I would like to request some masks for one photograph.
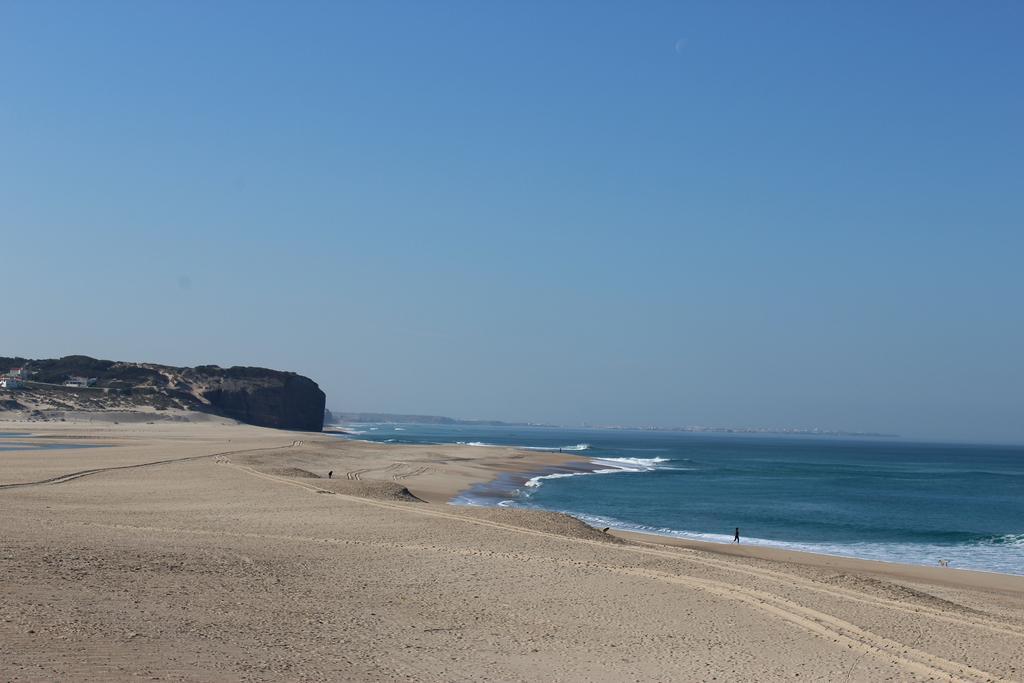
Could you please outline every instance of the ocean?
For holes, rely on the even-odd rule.
[[[526,477],[510,475],[468,490],[451,502],[456,504],[509,506],[566,512],[596,526],[714,542],[731,542],[734,528],[740,526],[743,543],[843,556],[935,566],[939,559],[950,560],[950,567],[1024,575],[1024,447],[946,444],[845,437],[749,435],[537,427],[390,424],[349,425],[353,438],[380,442],[491,445],[566,452],[590,459],[587,470],[555,468]]]

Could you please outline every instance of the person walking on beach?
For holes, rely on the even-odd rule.
[[[333,470],[328,472],[328,478],[331,479],[332,479],[333,475]]]
[[[739,544],[740,542],[740,528],[736,526],[735,530],[733,542]]]

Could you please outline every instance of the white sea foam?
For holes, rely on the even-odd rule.
[[[952,544],[895,542],[812,542],[788,541],[742,536],[742,544],[792,550],[826,555],[930,566],[938,566],[938,559],[950,560],[950,567],[1008,574],[1024,574],[1024,534],[1008,534],[975,542]],[[719,543],[732,543],[732,535],[681,530],[626,522],[610,517],[584,514],[569,510],[559,510],[569,513],[598,528],[610,527],[614,529],[682,539]]]
[[[591,446],[586,443],[581,443],[573,445],[561,446],[528,446],[504,444],[498,444],[476,441],[467,442],[458,440],[457,445],[465,445],[479,447],[510,448],[521,450],[530,450],[550,452],[562,451],[563,452],[576,452],[588,450]]]
[[[670,461],[668,458],[654,457],[656,458],[637,458],[628,457],[624,458],[603,458],[590,461],[595,464],[610,464],[614,467],[634,471],[648,471],[661,468],[657,464]]]
[[[542,480],[562,478],[576,476],[582,474],[595,474],[598,472],[579,472],[577,473],[552,473],[554,474],[536,476],[525,482],[525,486],[530,487],[536,487],[540,486]]]
[[[1006,535],[997,536],[984,540],[979,544],[991,546],[993,545],[1000,546],[1007,546],[1020,547],[1024,548],[1024,534],[1004,534]]]
[[[599,466],[600,469],[586,471],[557,473],[536,476],[526,481],[525,486],[533,488],[539,487],[544,480],[586,475],[607,474],[627,472],[645,472],[659,469],[659,463],[668,462],[667,458],[603,458],[590,460],[591,464]]]

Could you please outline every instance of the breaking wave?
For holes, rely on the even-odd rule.
[[[540,486],[544,480],[587,475],[620,473],[627,472],[643,472],[652,471],[658,468],[659,463],[668,462],[668,458],[601,458],[590,460],[591,464],[597,466],[598,469],[576,472],[562,472],[535,476],[524,483],[526,487],[535,488]]]
[[[579,443],[574,445],[562,446],[525,446],[510,444],[498,444],[476,441],[469,442],[459,441],[456,444],[480,447],[512,448],[519,450],[530,450],[552,452],[577,452],[589,450],[591,446],[586,443]]]

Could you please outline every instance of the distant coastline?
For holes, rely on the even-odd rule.
[[[745,427],[711,426],[678,426],[670,427],[623,425],[608,425],[584,423],[578,427],[590,429],[630,430],[668,432],[778,435],[860,437],[863,438],[900,438],[899,434],[845,430],[834,430],[815,428]],[[496,420],[463,419],[432,415],[364,412],[352,412],[327,410],[325,424],[378,423],[489,426],[569,428],[578,426],[531,422],[512,422]]]

